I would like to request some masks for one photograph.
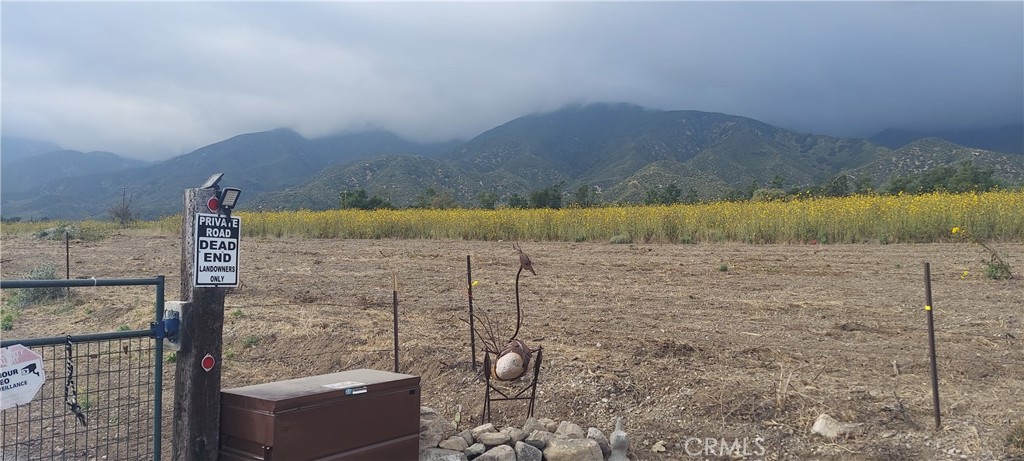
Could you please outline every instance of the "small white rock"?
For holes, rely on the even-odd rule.
[[[829,439],[834,439],[840,436],[848,435],[858,426],[855,424],[843,423],[826,414],[821,414],[814,423],[811,430],[811,434],[817,434]]]

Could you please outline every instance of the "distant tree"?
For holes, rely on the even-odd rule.
[[[122,188],[122,199],[120,205],[116,205],[108,209],[108,213],[112,220],[118,223],[123,228],[127,227],[138,219],[131,207],[131,198],[127,195],[125,185]]]
[[[699,195],[697,190],[695,187],[691,186],[682,198],[682,202],[688,204],[693,204],[699,202]]]
[[[909,193],[926,193],[938,191],[951,192],[955,193],[973,191],[988,191],[1000,186],[999,181],[994,178],[994,170],[977,166],[972,162],[968,160],[955,165],[947,165],[936,167],[915,175],[903,176],[895,178],[891,181],[887,189],[888,192],[894,194],[902,192]]]
[[[667,205],[679,203],[682,192],[680,188],[673,183],[668,185],[665,189],[663,193],[662,199],[662,203]]]
[[[494,209],[498,200],[498,196],[496,193],[487,191],[489,192],[481,192],[478,196],[478,202],[481,208],[486,209]]]
[[[731,188],[724,194],[724,200],[729,201],[738,201],[749,200],[750,197],[746,197],[745,192],[739,189]]]
[[[529,205],[529,201],[525,198],[517,194],[511,194],[507,200],[508,206],[511,208],[527,208]]]
[[[6,217],[0,218],[0,222],[1,221],[5,223],[15,223],[20,222],[23,218],[16,216],[12,217]]]
[[[947,191],[954,192],[983,191],[988,191],[1000,186],[999,181],[995,178],[993,169],[989,168],[978,167],[972,161],[968,160],[959,164],[952,176],[945,185]]]
[[[854,181],[853,186],[853,192],[860,195],[869,194],[875,192],[875,187],[873,179],[869,175],[861,173]]]
[[[785,179],[780,175],[776,173],[768,183],[769,188],[774,189],[784,189]]]
[[[660,203],[660,192],[655,188],[648,188],[645,192],[644,205],[655,205]]]
[[[389,202],[377,196],[369,197],[364,189],[359,188],[353,191],[345,190],[340,193],[341,209],[361,209],[365,210],[382,209],[389,209],[394,207]]]
[[[917,193],[919,187],[915,182],[913,176],[898,176],[891,180],[887,190],[891,194],[897,194],[902,192]]]
[[[832,177],[829,181],[824,184],[822,188],[822,195],[833,197],[840,197],[850,195],[852,189],[849,175],[841,173]]]
[[[727,201],[747,201],[752,199],[759,187],[757,181],[753,180],[747,187],[742,189],[736,188],[729,189],[723,198]]]
[[[429,208],[434,209],[449,209],[459,207],[458,202],[454,198],[451,192],[446,190],[436,194],[431,201]]]
[[[417,201],[415,207],[426,209],[447,209],[457,207],[457,203],[454,199],[449,191],[443,191],[439,192],[433,188],[428,188],[424,193],[417,197]]]
[[[532,208],[546,208],[557,209],[561,208],[562,195],[561,192],[562,184],[558,183],[550,186],[549,187],[531,192],[529,198],[529,206]]]
[[[595,188],[590,185],[581,185],[576,191],[573,198],[573,203],[582,208],[592,207],[597,203]]]
[[[750,184],[745,191],[743,198],[748,200],[752,198],[755,191],[760,187],[755,179]]]
[[[756,190],[750,201],[761,202],[781,200],[786,197],[786,193],[784,190],[776,188],[762,188]]]
[[[660,190],[654,188],[648,189],[645,193],[645,198],[644,203],[650,205],[669,205],[679,203],[681,200],[682,192],[680,188],[673,183]]]
[[[368,198],[366,191],[360,188],[353,191],[345,190],[340,193],[340,205],[341,209],[361,208],[361,206]]]
[[[421,194],[417,196],[416,201],[413,207],[418,208],[426,209],[430,208],[430,203],[437,194],[436,190],[432,188],[429,188]]]

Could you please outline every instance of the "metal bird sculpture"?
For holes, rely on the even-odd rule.
[[[513,244],[513,249],[518,253],[520,265],[517,272],[515,282],[516,308],[517,314],[515,331],[509,340],[507,346],[497,354],[497,359],[492,366],[491,375],[500,380],[507,381],[517,379],[526,373],[531,359],[531,351],[525,343],[517,338],[521,326],[522,318],[519,290],[519,281],[524,269],[536,275],[530,259],[517,244]]]
[[[535,271],[532,266],[532,263],[528,255],[524,253],[517,243],[514,248],[518,254],[520,261],[520,270],[525,269],[529,271],[534,275],[537,275]]]
[[[522,251],[521,247],[517,244],[513,244],[513,248],[518,254],[520,262],[520,266],[516,274],[515,289],[517,316],[516,329],[509,341],[515,340],[520,329],[522,316],[519,291],[519,282],[523,269],[529,270],[534,276],[536,273],[532,266],[532,262],[526,253]]]

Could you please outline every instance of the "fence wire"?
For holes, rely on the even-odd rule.
[[[24,461],[50,459],[73,460],[147,460],[153,457],[153,422],[155,399],[153,393],[154,371],[154,341],[146,336],[72,343],[69,359],[73,365],[73,376],[68,376],[68,358],[65,343],[30,347],[42,356],[45,373],[45,381],[36,398],[27,404],[3,410],[0,422],[2,437],[0,461]],[[66,403],[76,396],[85,421],[84,425]]]

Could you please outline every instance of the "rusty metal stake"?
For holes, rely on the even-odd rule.
[[[398,301],[397,278],[397,274],[392,274],[393,290],[393,325],[394,359],[394,372],[399,374],[399,340],[398,333],[399,335],[398,318]]]
[[[926,261],[924,265],[926,300],[925,308],[927,320],[929,347],[931,370],[931,380],[935,421],[935,426],[936,430],[941,429],[940,402],[938,384],[937,362],[936,355],[936,344],[935,340],[931,286],[930,273],[930,264]]]
[[[473,288],[471,266],[471,256],[467,254],[467,291],[469,307],[469,315],[471,358],[471,366],[474,371],[477,368],[475,351],[474,311],[472,289]]]
[[[69,231],[65,230],[65,240],[66,272],[66,279],[70,281],[70,244],[69,242],[70,238]],[[70,307],[71,295],[71,287],[66,287],[66,301]]]

